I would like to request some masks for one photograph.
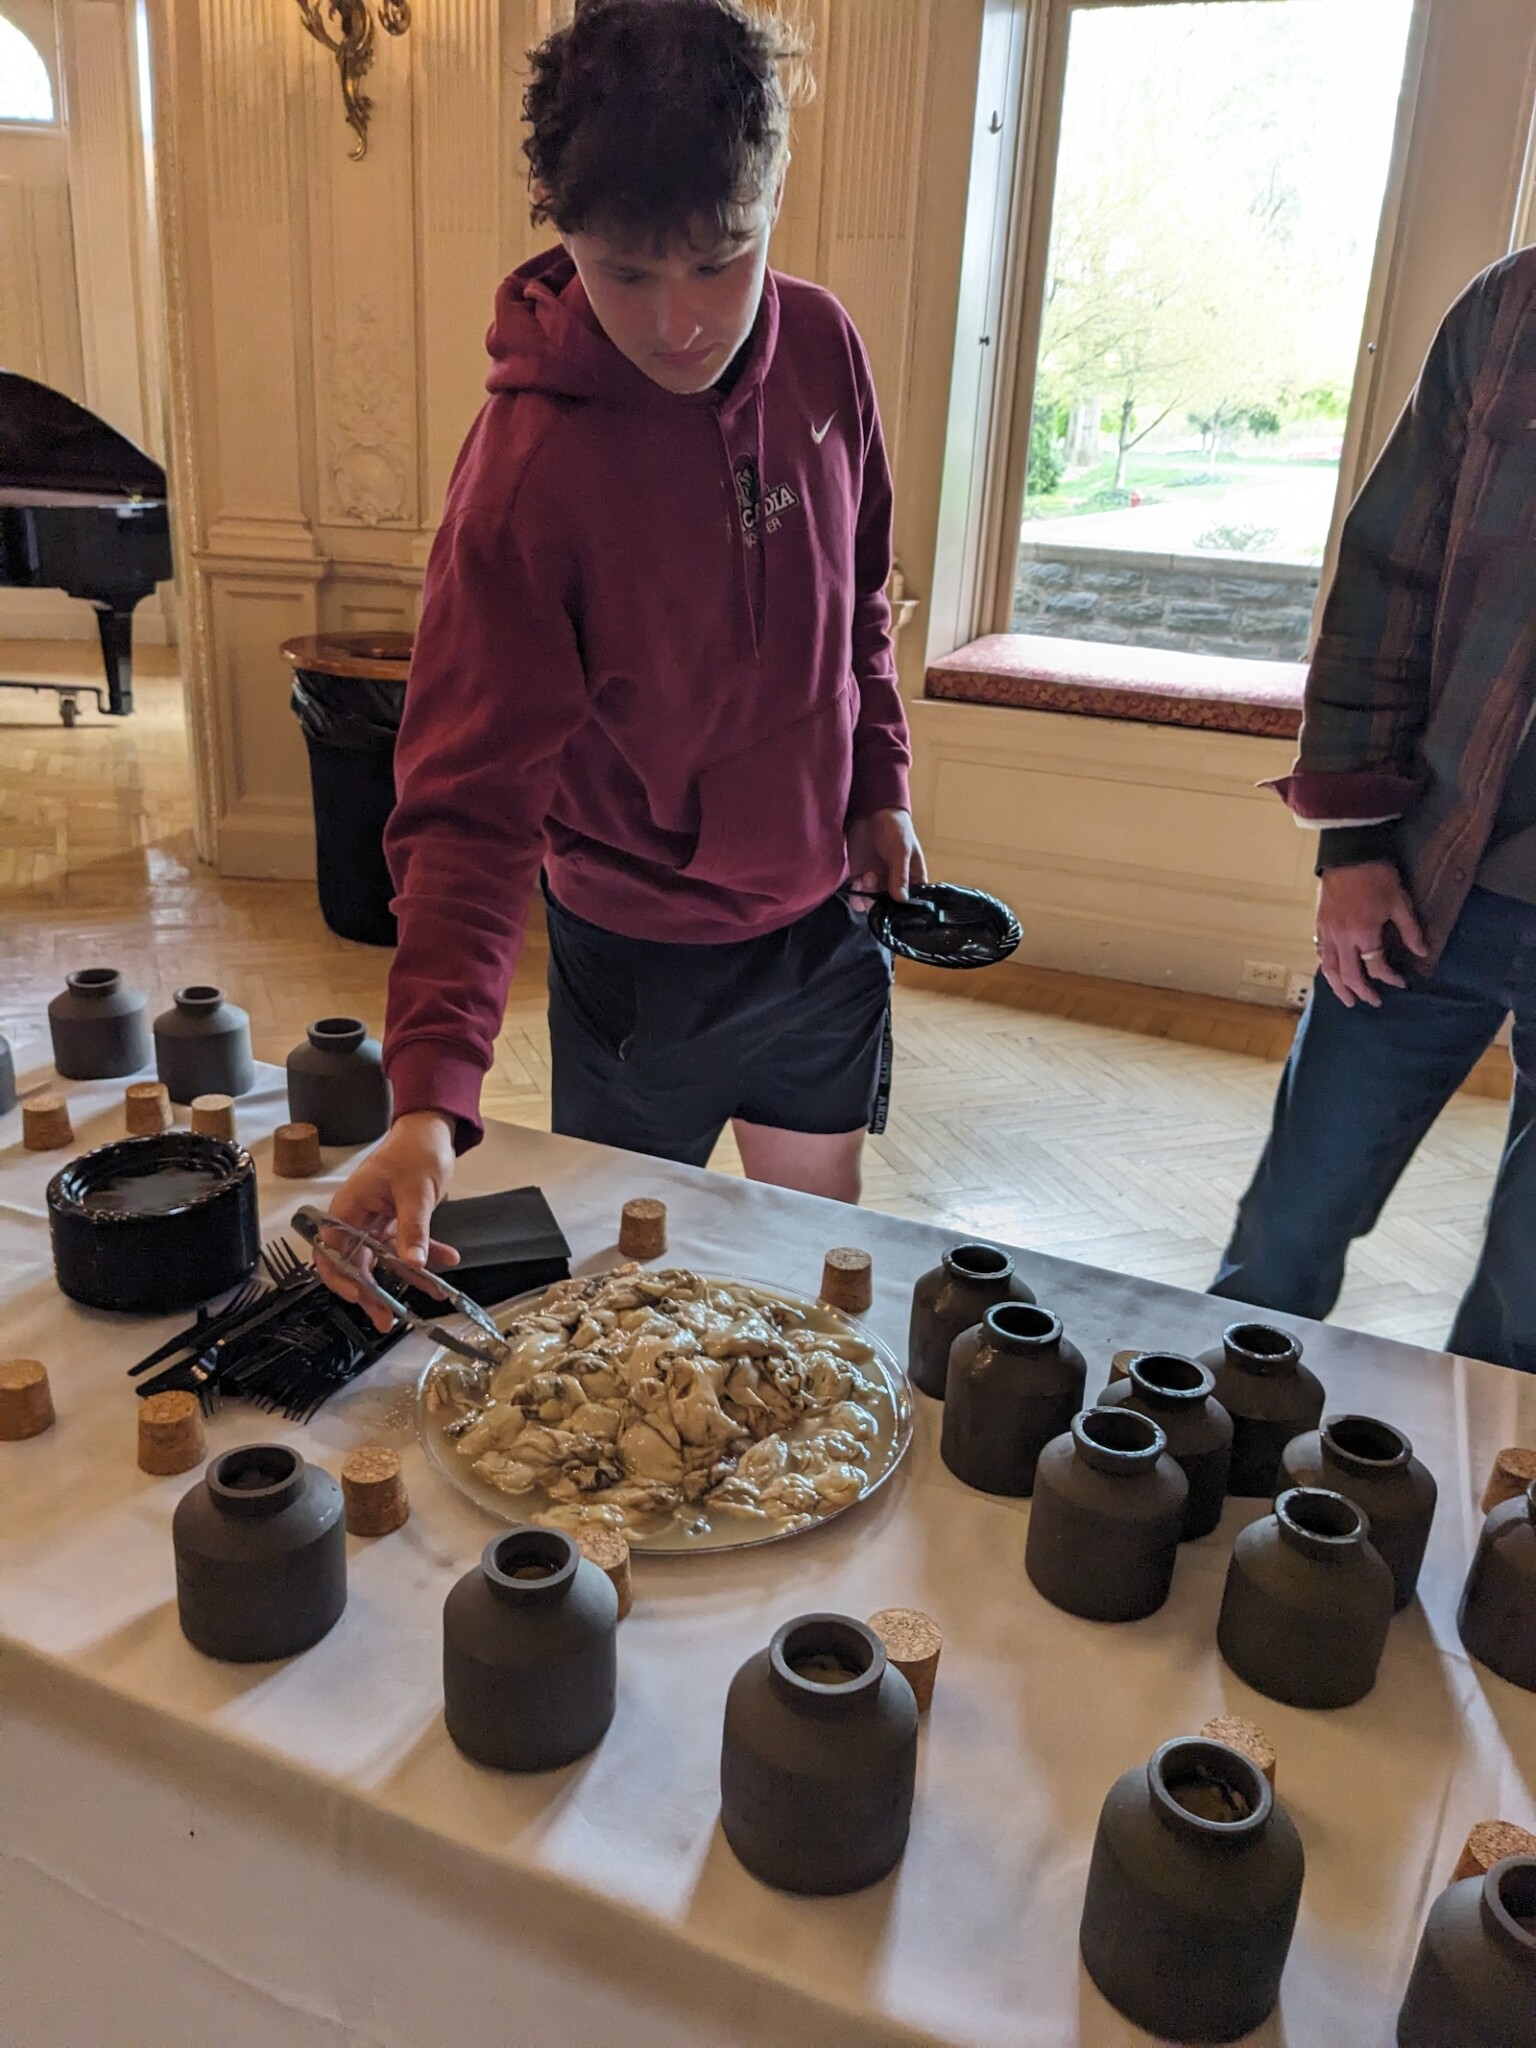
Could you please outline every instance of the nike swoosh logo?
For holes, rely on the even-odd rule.
[[[824,440],[837,415],[835,411],[820,428],[812,426],[811,430],[811,438],[815,444],[820,445]]]

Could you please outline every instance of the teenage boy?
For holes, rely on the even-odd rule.
[[[460,456],[429,566],[397,757],[398,802],[387,836],[400,934],[389,986],[384,1056],[396,1099],[393,1131],[338,1194],[332,1212],[426,1257],[429,1219],[461,1152],[480,1138],[479,1098],[541,868],[550,945],[553,1128],[563,1133],[702,1165],[729,1120],[749,1176],[854,1202],[885,1038],[891,968],[853,896],[924,879],[908,798],[909,747],[889,638],[891,487],[867,358],[850,320],[827,292],[767,270],[767,246],[783,192],[796,46],[780,23],[724,0],[592,0],[534,52],[525,106],[534,219],[552,223],[560,243],[502,284],[489,340],[491,394]]]

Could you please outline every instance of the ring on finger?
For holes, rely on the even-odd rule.
[[[1384,958],[1384,948],[1378,948],[1362,950],[1360,957],[1363,962],[1368,962],[1374,959]]]

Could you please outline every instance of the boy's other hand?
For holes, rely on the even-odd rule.
[[[907,901],[909,889],[926,881],[926,866],[909,811],[888,808],[848,822],[847,837],[851,895],[867,900],[883,892],[900,902]]]
[[[454,1249],[430,1237],[430,1217],[448,1192],[455,1164],[452,1122],[436,1111],[408,1112],[397,1119],[387,1137],[342,1186],[330,1204],[329,1214],[393,1245],[403,1259],[438,1270],[457,1265],[460,1256]],[[328,1286],[341,1297],[357,1303],[361,1297],[355,1284],[321,1257],[315,1267]],[[335,1249],[369,1271],[372,1258],[338,1234]],[[363,1301],[368,1316],[381,1331],[392,1327],[388,1312]]]
[[[1316,939],[1320,968],[1332,991],[1347,1008],[1359,1001],[1373,1007],[1381,1006],[1377,983],[1400,988],[1407,985],[1389,957],[1394,935],[1409,952],[1424,958],[1428,949],[1398,869],[1390,860],[1326,869],[1320,883],[1317,910]]]

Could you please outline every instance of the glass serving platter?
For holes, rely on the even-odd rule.
[[[861,1322],[824,1302],[757,1280],[701,1274],[699,1280],[763,1302],[777,1301],[798,1312],[807,1327],[855,1348],[848,1354],[875,1389],[855,1398],[874,1417],[878,1432],[863,1444],[866,1484],[858,1497],[838,1505],[824,1504],[807,1523],[763,1525],[706,1501],[687,1503],[663,1518],[628,1523],[623,1531],[633,1551],[646,1555],[677,1556],[752,1548],[806,1534],[860,1505],[889,1480],[909,1447],[913,1431],[913,1405],[906,1374],[891,1351]],[[467,1412],[453,1390],[465,1387],[465,1361],[439,1347],[418,1376],[415,1400],[417,1430],[430,1464],[450,1486],[500,1522],[519,1524],[541,1521],[553,1507],[542,1487],[513,1495],[501,1490],[472,1469],[472,1459],[460,1453],[448,1428]],[[539,1289],[493,1308],[491,1315],[502,1330],[534,1310],[549,1290]],[[811,1435],[810,1418],[801,1418],[780,1432],[791,1445]],[[636,1278],[654,1278],[646,1268]],[[569,1522],[555,1522],[577,1534]]]

